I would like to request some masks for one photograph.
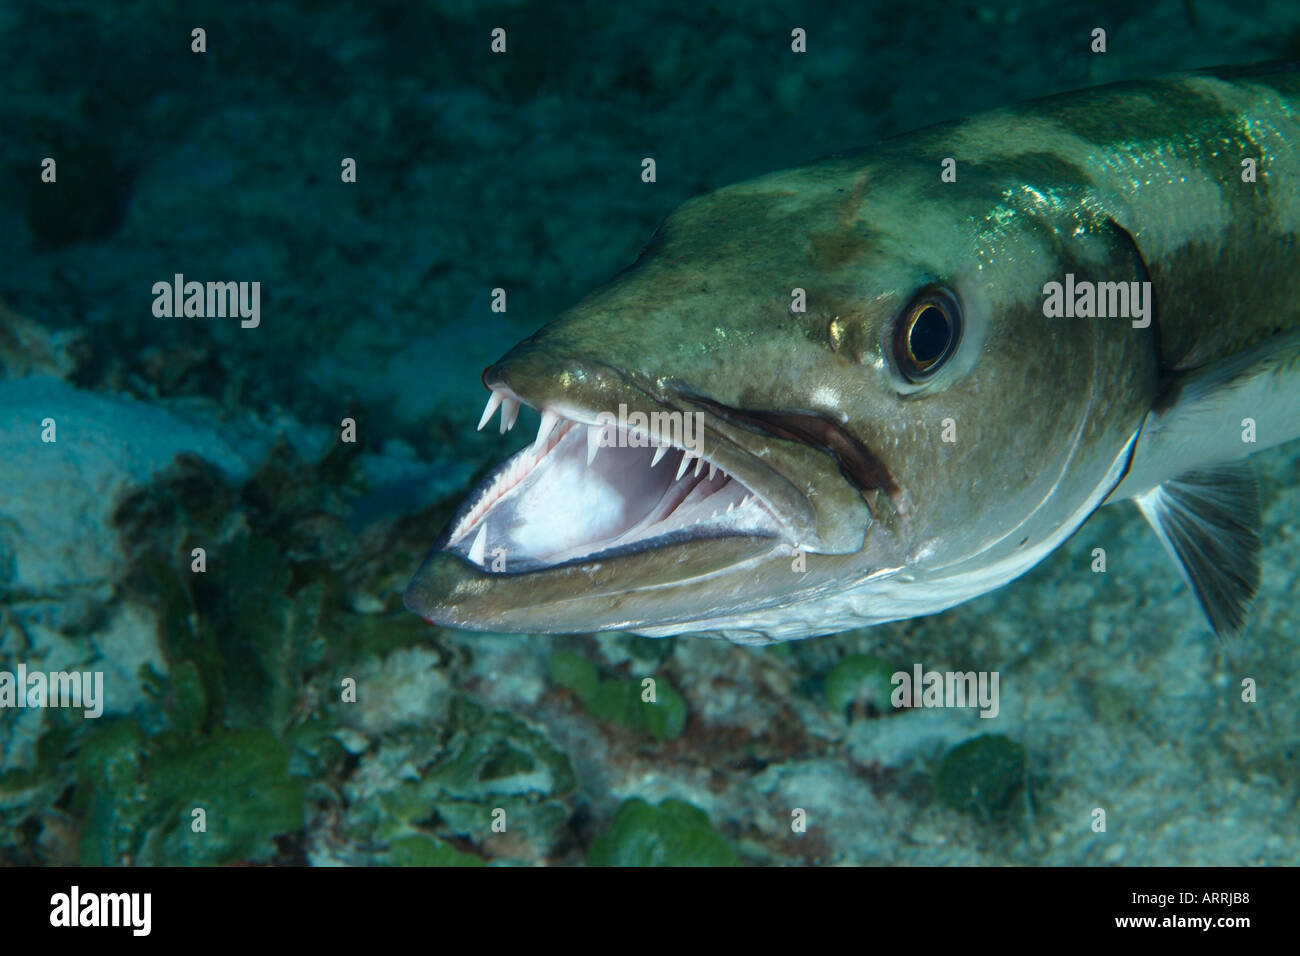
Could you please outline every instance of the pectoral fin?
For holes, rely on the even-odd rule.
[[[1168,481],[1134,499],[1195,594],[1212,627],[1221,636],[1236,636],[1243,629],[1248,611],[1260,584],[1260,512],[1257,482],[1248,460],[1240,460],[1188,472]]]
[[[1128,472],[1110,498],[1116,500],[1143,495],[1170,479],[1194,471],[1204,471],[1220,463],[1241,458],[1300,436],[1300,329],[1274,336],[1230,357],[1208,365],[1170,375],[1155,408],[1148,414]]]
[[[1223,636],[1239,634],[1260,582],[1260,510],[1257,484],[1246,455],[1300,437],[1300,404],[1295,397],[1300,386],[1300,329],[1272,337],[1219,362],[1169,376],[1159,401],[1146,419],[1128,472],[1110,499],[1133,498],[1175,562],[1216,632]]]

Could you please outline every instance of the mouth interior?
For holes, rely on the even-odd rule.
[[[610,425],[588,425],[545,410],[536,442],[508,459],[471,494],[445,545],[485,570],[517,572],[555,565],[615,550],[652,548],[676,541],[732,535],[774,537],[782,535],[780,523],[753,491],[705,457],[698,440],[674,445],[672,436],[652,436]],[[495,390],[484,424],[499,403]],[[503,429],[514,420],[508,404]]]

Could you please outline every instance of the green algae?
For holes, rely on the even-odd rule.
[[[264,731],[246,730],[216,733],[196,746],[187,741],[162,749],[151,757],[149,769],[150,793],[156,823],[148,833],[138,862],[165,865],[200,865],[239,861],[256,862],[270,859],[276,853],[275,838],[295,832],[304,825],[303,782],[288,776],[289,751],[285,744]],[[204,829],[197,830],[200,810]]]
[[[679,737],[685,728],[687,712],[685,700],[664,678],[655,678],[654,700],[646,700],[649,691],[643,681],[626,679],[602,680],[587,705],[592,715],[603,722],[619,724],[634,732],[659,740],[670,740]]]
[[[464,663],[444,648],[437,632],[407,614],[354,612],[347,595],[381,589],[373,578],[417,557],[381,530],[358,541],[342,520],[348,506],[336,485],[352,465],[349,453],[329,455],[318,465],[302,462],[282,443],[243,489],[230,490],[218,472],[197,458],[182,457],[150,484],[120,501],[113,518],[129,563],[122,585],[125,599],[153,608],[158,621],[157,642],[166,666],[142,669],[137,679],[150,704],[125,717],[83,720],[79,712],[45,711],[34,765],[0,775],[0,862],[197,865],[242,862],[304,862],[304,828],[341,810],[352,819],[345,791],[358,763],[341,741],[358,733],[343,727],[336,674],[353,672],[365,660],[412,644],[434,648],[442,667]],[[335,834],[350,839],[355,862],[464,863],[453,839],[501,805],[509,809],[511,830],[527,830],[544,843],[554,841],[568,817],[573,775],[566,758],[537,731],[511,717],[464,705],[423,739],[418,731],[372,739],[375,752],[407,746],[425,755],[423,807],[405,806],[382,836],[374,828]],[[42,832],[60,795],[67,794],[65,828],[75,839]],[[404,821],[421,817],[435,822],[437,833],[422,834]],[[193,547],[204,548],[207,568],[199,571],[191,561]],[[406,781],[394,772],[398,805]]]
[[[853,713],[862,712],[872,716],[887,714],[893,711],[890,701],[893,688],[891,677],[897,669],[878,657],[868,654],[855,654],[841,660],[827,677],[825,691],[827,706],[832,712],[850,717]]]
[[[483,866],[486,862],[472,854],[460,851],[441,841],[423,834],[415,834],[390,840],[387,851],[380,855],[377,860],[381,865],[394,866]]]
[[[171,727],[178,736],[189,737],[198,734],[205,724],[208,710],[208,700],[201,674],[192,661],[182,659],[172,667],[169,681],[163,694],[162,704],[168,716]]]
[[[731,845],[711,826],[707,813],[688,803],[669,798],[653,806],[637,797],[623,802],[615,813],[608,831],[593,841],[586,861],[593,866],[739,866],[744,862]]]
[[[81,864],[102,866],[126,864],[133,860],[147,816],[149,800],[144,764],[144,735],[135,722],[127,720],[117,722],[90,737],[83,745],[76,766],[76,806],[82,821]]]
[[[225,691],[225,717],[235,727],[269,727],[278,732],[285,730],[299,704],[300,676],[323,662],[323,641],[315,626],[320,612],[319,584],[305,585],[298,595],[288,593],[293,575],[276,542],[263,534],[240,535],[209,557],[224,564],[221,574],[195,575],[194,588],[205,636],[217,647],[222,665],[220,682]]]
[[[267,860],[275,853],[275,838],[301,828],[303,820],[302,783],[287,776],[287,747],[262,731],[222,732],[197,742],[164,734],[150,741],[133,720],[121,720],[90,736],[83,745],[76,766],[76,807],[82,822],[80,862],[86,865],[195,865]]]
[[[596,666],[586,658],[574,653],[561,651],[551,655],[548,661],[548,672],[551,680],[572,691],[584,704],[594,696],[600,681]]]
[[[662,676],[653,677],[653,700],[649,699],[650,687],[645,682],[648,678],[637,679],[619,678],[601,680],[594,664],[579,655],[567,652],[556,652],[548,662],[548,671],[552,680],[573,692],[592,716],[603,723],[618,725],[638,734],[658,740],[673,740],[684,732],[687,716],[686,702],[679,692]]]
[[[986,734],[965,741],[948,750],[942,758],[935,776],[935,792],[939,799],[950,808],[974,813],[987,820],[1006,818],[1016,807],[1026,781],[1027,759],[1025,748],[1019,743],[1001,734]]]

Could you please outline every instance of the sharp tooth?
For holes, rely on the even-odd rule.
[[[589,468],[596,458],[603,428],[597,426],[588,426],[587,431],[587,464]]]
[[[676,475],[676,480],[680,480],[689,466],[692,457],[689,452],[684,452]]]
[[[716,464],[711,462],[709,466],[709,480],[713,479],[718,469],[717,468]]]
[[[486,521],[484,521],[469,551],[468,556],[471,562],[481,566],[484,564],[486,545]]]
[[[705,460],[702,458],[698,458],[696,466],[694,472],[694,476],[697,477],[699,476],[705,464]]]
[[[753,496],[751,495],[745,495],[740,504],[742,508],[743,507],[748,504],[751,500]]]
[[[656,450],[651,463],[652,468],[658,464],[666,454],[669,446],[665,445],[659,445]]]
[[[503,399],[502,408],[502,418],[500,428],[500,433],[503,434],[512,429],[517,419],[520,407],[520,403],[516,400],[508,397]]]
[[[730,513],[734,510],[735,506],[735,502],[733,501],[728,504],[726,511]]]
[[[487,402],[486,406],[476,430],[481,431],[490,420],[498,408],[502,404],[503,398],[502,394],[494,390]]]
[[[538,432],[533,448],[535,453],[544,450],[546,441],[560,421],[560,416],[546,409],[542,414]]]

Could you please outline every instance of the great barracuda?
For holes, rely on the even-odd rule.
[[[1239,633],[1260,578],[1258,490],[1245,455],[1300,436],[1300,71],[1278,67],[1213,70],[1062,95],[897,137],[873,148],[737,184],[689,201],[670,215],[633,265],[483,372],[491,395],[480,429],[500,407],[505,431],[526,403],[542,412],[539,435],[472,493],[406,589],[406,605],[432,623],[491,631],[693,633],[753,644],[797,638],[937,612],[1012,581],[1051,553],[1103,503],[1132,498],[1155,529],[1218,633]],[[703,425],[690,443],[680,423]]]

